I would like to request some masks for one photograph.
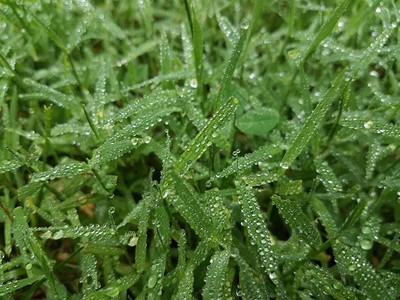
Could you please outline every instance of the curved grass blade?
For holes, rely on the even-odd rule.
[[[42,277],[34,277],[26,278],[15,281],[10,282],[0,285],[0,296],[2,297],[14,292],[20,289],[30,285],[37,281],[42,279],[45,276],[40,276]]]
[[[88,241],[95,243],[107,245],[114,245],[120,243],[127,245],[129,242],[129,240],[119,240],[114,229],[110,227],[97,225],[92,225],[88,226],[60,226],[40,227],[36,227],[31,229],[32,231],[43,232],[40,237],[43,239],[50,239],[57,240],[65,238],[69,238],[74,239],[84,237],[88,238]],[[132,236],[135,234],[129,234]]]
[[[320,244],[320,238],[318,232],[315,227],[304,212],[302,210],[300,206],[297,202],[289,200],[282,200],[279,196],[275,196],[271,197],[272,200],[277,207],[280,213],[286,221],[292,230],[303,240],[308,244],[313,247],[315,247]]]
[[[73,98],[55,90],[52,88],[34,81],[28,78],[23,78],[21,82],[24,88],[30,92],[36,93],[41,96],[41,100],[45,99],[59,106],[73,111],[76,110],[76,105],[77,107],[78,102],[73,99]]]
[[[97,264],[95,256],[93,254],[85,253],[81,256],[80,260],[80,264],[82,272],[80,277],[80,281],[82,284],[82,288],[83,296],[85,296],[92,293],[97,290],[100,286],[99,280],[98,279]]]
[[[175,207],[178,211],[185,219],[190,225],[193,229],[201,238],[208,239],[213,239],[218,242],[220,241],[212,222],[203,209],[191,190],[190,191],[181,178],[172,171],[169,176],[171,178],[172,184],[174,188],[177,195],[168,196],[169,190],[165,194],[167,198]]]
[[[251,270],[251,267],[247,264],[245,260],[239,257],[235,259],[237,259],[239,267],[239,282],[243,298],[244,299],[264,300],[269,298],[262,276],[256,276],[255,271]]]
[[[136,284],[136,283],[140,278],[139,274],[133,273],[135,274],[128,275],[121,278],[120,278],[109,285],[84,297],[83,299],[86,300],[91,300],[108,299],[118,297],[119,294],[125,291],[131,287]]]
[[[29,229],[30,229],[26,220],[25,214],[21,206],[14,209],[14,219],[13,230],[15,238],[18,242],[19,246],[29,247],[30,254],[29,259],[25,261],[26,265],[26,269],[29,269],[28,265],[31,264],[30,267],[31,269],[33,263],[39,263],[41,270],[46,278],[51,290],[57,297],[61,298],[66,297],[66,290],[64,286],[59,282],[53,272],[52,263],[43,249],[36,237],[32,233]]]
[[[142,55],[151,51],[157,46],[157,42],[155,41],[147,41],[143,43],[138,47],[137,47],[130,49],[129,54],[115,62],[114,66],[119,67],[121,67],[125,65],[134,59]]]
[[[244,184],[239,182],[237,185],[238,189],[238,198],[240,203],[243,216],[243,220],[248,231],[250,238],[255,245],[257,249],[261,262],[263,268],[276,286],[278,295],[282,298],[286,300],[286,292],[279,276],[278,263],[277,255],[272,247],[269,232],[264,219],[261,213],[260,208],[254,195],[249,186],[246,187]]]
[[[161,252],[160,250],[153,262],[152,266],[151,266],[149,275],[147,279],[147,285],[148,299],[157,299],[162,292],[164,280],[164,276],[166,264],[166,253]]]
[[[324,226],[326,231],[330,237],[331,237],[335,236],[338,230],[336,225],[329,211],[322,201],[319,200],[315,198],[313,198],[311,202],[312,205],[314,209],[317,213],[319,217],[320,220]]]
[[[151,127],[155,126],[157,123],[161,122],[161,118],[169,115],[180,110],[180,108],[172,106],[164,109],[152,109],[141,111],[141,115],[129,124],[118,131],[110,137],[100,146],[93,151],[93,155],[88,164],[93,167],[98,167],[107,162],[112,161],[127,153],[139,145],[145,143],[149,143],[150,139],[146,137],[144,138],[138,138],[137,135],[141,135]]]
[[[261,171],[263,172],[255,173],[245,176],[243,176],[242,179],[246,184],[254,187],[256,186],[260,186],[273,182],[277,181],[279,178],[278,174],[275,172]]]
[[[359,60],[354,63],[355,64],[351,66],[351,70],[353,77],[356,77],[361,70],[366,68],[371,61],[376,55],[376,54],[381,52],[384,47],[386,42],[398,26],[399,21],[395,21],[397,22],[385,26],[381,34],[369,45],[367,49],[365,49],[361,55]]]
[[[322,268],[310,263],[306,266],[305,277],[306,281],[310,282],[314,288],[314,289],[321,290],[325,295],[329,295],[338,300],[344,299],[355,300],[359,298],[343,284],[341,280],[335,279],[332,274]]]
[[[238,31],[226,17],[219,14],[216,14],[216,19],[220,28],[221,29],[230,45],[235,45],[239,39],[239,33]]]
[[[182,277],[179,281],[178,287],[178,291],[174,299],[182,300],[191,299],[192,297],[193,289],[194,275],[193,271],[207,258],[211,250],[207,240],[201,240],[195,250],[189,261],[187,262],[185,271]]]
[[[207,272],[205,280],[205,285],[203,289],[203,299],[207,300],[216,299],[229,299],[229,295],[224,295],[224,285],[226,284],[226,280],[228,268],[228,264],[230,256],[230,252],[227,250],[219,251],[214,254],[211,260],[211,262],[207,269]]]
[[[343,191],[340,183],[332,169],[326,161],[322,161],[319,157],[314,160],[315,167],[316,165],[316,170],[319,175],[319,177],[325,187],[329,193],[334,193],[341,192]]]
[[[132,117],[136,115],[140,115],[139,111],[140,112],[147,110],[158,110],[165,109],[172,106],[177,106],[179,98],[178,94],[174,91],[166,90],[168,91],[162,90],[158,91],[155,91],[152,93],[145,96],[141,99],[135,100],[134,102],[127,105],[123,108],[119,110],[116,116],[112,117],[112,122],[120,122],[127,118]]]
[[[182,277],[179,281],[178,287],[178,291],[174,299],[181,300],[192,299],[193,297],[193,286],[194,280],[193,267],[189,266],[188,266],[185,271]]]
[[[289,195],[293,195],[300,194],[303,192],[303,184],[302,180],[294,180],[292,181],[279,181],[276,188],[276,193],[283,196]]]
[[[67,164],[62,165],[58,165],[52,169],[47,171],[39,172],[34,173],[32,177],[32,182],[38,182],[42,181],[53,180],[57,178],[63,178],[61,177],[71,178],[80,174],[82,174],[90,171],[90,167],[85,163],[76,162],[72,162]]]
[[[22,161],[18,160],[4,160],[0,162],[0,173],[5,173],[19,168],[25,164]]]
[[[380,276],[369,262],[365,258],[360,249],[342,244],[339,244],[335,253],[336,260],[340,268],[347,274],[351,276],[362,289],[364,296],[386,299],[394,299],[390,290]]]
[[[347,112],[340,121],[340,125],[352,129],[364,131],[368,131],[374,134],[380,135],[385,137],[394,138],[400,138],[400,127],[392,124],[386,124],[382,122],[378,121],[372,120],[372,118],[367,118],[367,116],[360,117],[360,114],[356,112],[355,113],[351,112]]]

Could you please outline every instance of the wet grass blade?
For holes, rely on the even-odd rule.
[[[312,112],[303,126],[299,132],[296,136],[282,159],[280,164],[281,168],[279,172],[281,175],[285,172],[298,156],[302,151],[308,142],[314,135],[317,129],[320,125],[328,110],[336,98],[344,88],[345,76],[347,69],[344,69],[337,75],[328,91],[326,92],[321,101],[317,106]]]
[[[322,25],[313,41],[306,51],[303,56],[303,62],[307,60],[307,59],[315,50],[318,46],[332,31],[334,27],[349,5],[351,1],[349,0],[343,0],[335,9],[326,22]]]

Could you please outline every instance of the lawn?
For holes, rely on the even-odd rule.
[[[332,299],[400,299],[400,115],[400,4],[394,0],[251,0],[0,0],[0,299],[6,299]]]

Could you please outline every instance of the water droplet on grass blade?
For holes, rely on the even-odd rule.
[[[64,232],[62,230],[58,230],[60,231],[55,232],[53,236],[53,239],[56,240],[60,239],[64,237]]]
[[[189,84],[190,84],[191,87],[195,89],[196,88],[198,87],[197,79],[196,78],[192,78],[194,79],[191,79]]]
[[[155,287],[155,286],[157,282],[157,280],[156,276],[152,275],[149,278],[147,285],[150,289]]]
[[[107,288],[104,290],[104,294],[106,294],[108,296],[113,298],[118,296],[119,294],[119,292],[118,288],[114,287],[109,287],[111,288]]]
[[[371,128],[372,124],[373,126],[373,121],[370,120],[364,123],[364,128],[368,129]]]
[[[249,29],[250,25],[250,20],[247,18],[245,18],[241,23],[240,28],[241,26],[241,29],[245,30]]]
[[[373,244],[371,240],[361,240],[360,243],[361,248],[364,250],[369,250],[371,249]]]

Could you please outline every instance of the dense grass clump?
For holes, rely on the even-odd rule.
[[[400,72],[399,30],[400,6],[395,0],[329,0],[323,1],[201,0],[48,0],[26,1],[0,0],[0,13],[0,298],[8,299],[400,299]]]

